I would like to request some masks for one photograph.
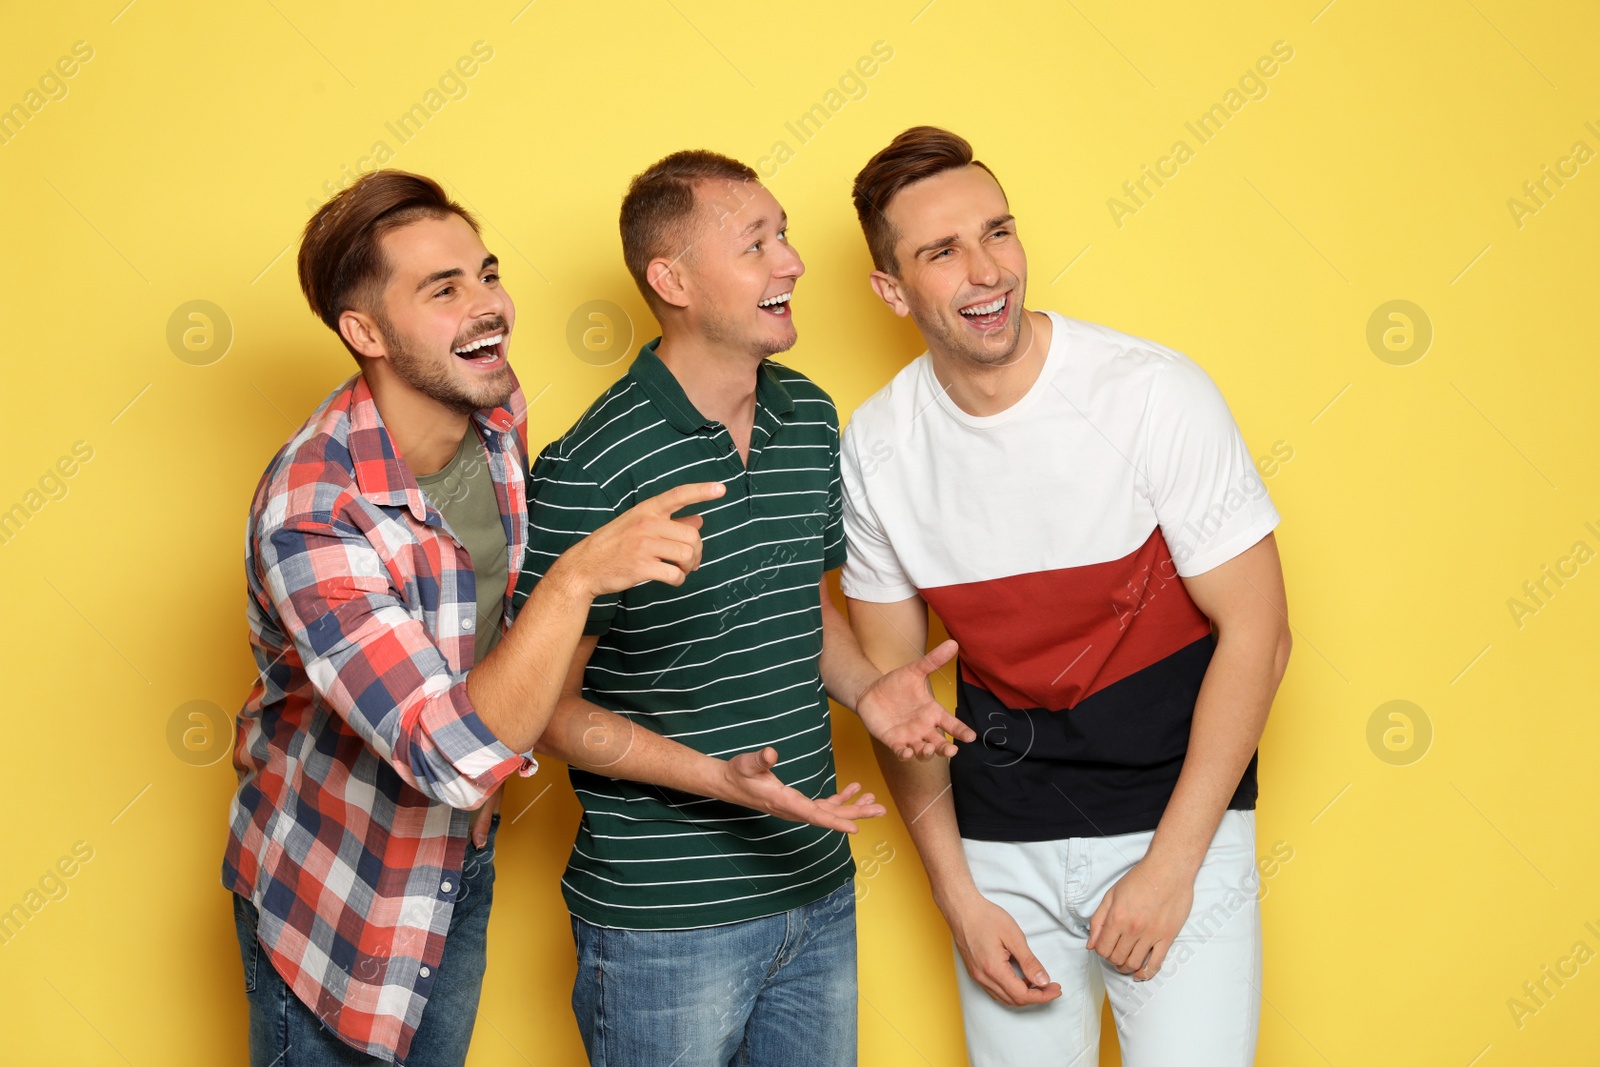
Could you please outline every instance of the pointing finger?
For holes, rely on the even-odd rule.
[[[726,492],[726,488],[721,482],[701,482],[682,485],[658,495],[644,502],[644,506],[664,516],[669,516],[677,511],[694,504],[719,498]]]

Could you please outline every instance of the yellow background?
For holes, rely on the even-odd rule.
[[[147,1065],[244,1063],[245,1006],[227,894],[217,884],[232,776],[227,760],[194,767],[168,741],[169,718],[191,700],[235,711],[250,684],[240,547],[247,505],[263,464],[353,364],[297,292],[293,246],[310,210],[383,139],[396,165],[440,177],[480,215],[521,313],[513,361],[531,399],[534,441],[553,439],[627,364],[579,359],[565,340],[569,316],[584,302],[610,299],[632,315],[636,345],[654,332],[620,260],[615,211],[628,177],[668,150],[705,145],[756,162],[784,140],[793,153],[770,179],[809,269],[794,305],[801,341],[788,359],[832,392],[846,415],[922,346],[872,298],[847,187],[859,165],[904,126],[931,121],[964,133],[1007,186],[1033,266],[1029,302],[1156,339],[1195,357],[1223,387],[1255,455],[1293,448],[1271,479],[1297,644],[1262,746],[1259,850],[1294,849],[1266,884],[1263,1065],[1593,1063],[1600,965],[1590,961],[1518,1023],[1507,1002],[1600,930],[1595,646],[1600,564],[1588,562],[1519,626],[1506,602],[1582,542],[1600,550],[1595,419],[1600,164],[1588,163],[1520,226],[1506,202],[1600,127],[1593,6],[1461,0],[1139,5],[905,0],[766,6],[707,0],[380,5],[257,0],[226,4],[5,4],[0,107],[19,101],[81,40],[94,54],[0,149],[6,352],[0,509],[23,505],[28,520],[0,543],[6,696],[0,910],[22,903],[78,841],[94,853],[0,950],[0,1062]],[[578,813],[563,773],[555,766],[511,788],[473,1067],[581,1062],[568,1002],[574,957],[557,881]],[[861,1062],[872,1065],[964,1063],[949,942],[897,814],[863,828],[860,922]],[[1422,307],[1435,335],[1421,360],[1392,366],[1367,345],[1368,317],[1394,298]],[[220,360],[181,361],[166,341],[169,316],[191,299],[222,307],[234,337]],[[1184,130],[1280,40],[1295,53],[1205,146]],[[405,145],[385,129],[480,40],[494,53]],[[1433,731],[1426,756],[1392,751],[1368,746],[1368,719],[1387,700],[1415,702]],[[787,128],[881,40],[894,54],[804,145]],[[1182,138],[1195,157],[1118,227],[1106,202]],[[835,719],[842,778],[879,782],[861,728],[845,713]],[[94,456],[38,497],[39,481],[82,440]]]

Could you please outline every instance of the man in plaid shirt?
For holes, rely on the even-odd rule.
[[[566,551],[510,623],[511,594],[526,545],[527,406],[506,358],[516,311],[472,217],[427,177],[379,170],[339,194],[309,220],[298,259],[307,302],[356,358],[361,371],[333,393],[270,462],[253,499],[246,540],[249,635],[260,674],[241,712],[234,758],[241,782],[232,803],[222,882],[232,890],[249,1005],[253,1065],[329,1063],[461,1064],[467,1055],[484,967],[499,787],[513,774],[534,774],[533,747],[549,720],[593,598],[654,580],[678,586],[700,561],[699,517],[672,514],[723,493],[720,483],[685,485],[640,504]],[[869,795],[812,800],[784,787],[752,752],[726,761],[710,787],[722,798],[838,829],[883,811]]]

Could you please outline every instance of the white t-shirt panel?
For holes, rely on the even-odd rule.
[[[1159,526],[1179,576],[1193,578],[1258,543],[1280,520],[1224,398],[1204,369],[1175,349],[1048,311],[1053,326],[1050,350],[1036,382],[1016,404],[995,416],[978,417],[960,410],[939,385],[926,352],[856,410],[842,437],[842,455],[848,559],[842,575],[846,595],[875,603],[903,600],[924,589],[1115,561],[1137,550]]]

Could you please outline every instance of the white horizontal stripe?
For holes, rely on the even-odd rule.
[[[603,901],[583,893],[571,885],[564,875],[562,885],[578,896],[608,908],[642,911],[653,911],[695,907],[714,907],[801,889],[824,880],[846,866],[848,860],[815,878],[797,885],[736,897],[726,897],[708,901],[696,901],[671,904],[647,905],[634,905]]]
[[[661,653],[666,650],[692,644],[698,644],[710,640],[719,639],[740,629],[759,625],[797,614],[806,614],[814,609],[808,606],[775,615],[771,615],[756,619],[750,622],[735,625],[719,632],[714,638],[695,638],[680,642],[674,642],[663,645],[644,648],[630,648],[627,654],[630,658]],[[720,614],[731,612],[745,602],[741,602],[721,612],[716,612],[711,614]]]
[[[666,423],[665,419],[661,418],[629,433],[612,442],[585,463],[585,467],[592,463],[596,463],[610,451],[615,448],[634,438]]]
[[[613,404],[624,401],[634,391],[635,383],[630,377],[624,386],[609,396],[602,394],[578,420],[578,425],[597,419]]]
[[[715,835],[725,836],[741,842],[769,840],[802,830],[810,830],[823,829],[803,823],[797,823],[771,834],[756,837],[730,834],[724,831],[709,831],[687,830],[683,832],[660,834],[633,834],[627,835],[601,834],[590,831],[587,836],[594,839],[631,841],[680,838],[708,839]],[[785,821],[773,816],[774,821]]]
[[[695,731],[680,731],[665,735],[674,740],[678,739],[728,731],[767,722],[771,722],[786,716],[802,712],[814,713],[818,711],[818,706],[814,701],[765,717],[740,721],[736,723]],[[776,742],[766,742],[771,745]]]
[[[620,819],[629,822],[662,822],[671,820],[663,818],[637,818],[617,812],[608,811],[601,809],[592,809],[585,806],[585,815],[603,815]],[[776,817],[758,813],[750,816],[715,818],[701,818],[693,820],[698,824],[723,823],[741,821],[751,821]],[[591,794],[599,797],[603,794]]]
[[[680,809],[698,804],[717,803],[716,798],[701,798],[681,803],[674,802],[662,797],[647,796],[641,797],[623,797],[574,787],[574,792],[596,797],[603,800],[622,801],[626,803],[659,803],[675,809]]]
[[[591,855],[574,846],[574,852],[588,859],[608,864],[678,863],[700,860],[711,860],[749,857],[774,858],[796,855],[814,847],[818,842],[809,842],[799,848],[783,852],[765,852],[761,851],[720,853],[704,855],[694,855],[640,858],[604,858]]]
[[[574,442],[569,451],[574,453],[579,451],[591,440],[603,430],[619,419],[636,410],[649,404],[651,400],[647,397],[608,419],[595,428],[581,440]],[[630,380],[629,387],[612,400],[619,399],[632,391],[632,384]],[[595,412],[587,421],[591,421],[599,416],[603,412]],[[605,406],[609,406],[612,401],[608,400]]]
[[[831,738],[817,749],[810,752],[797,755],[786,760],[780,760],[775,767],[796,763],[811,758],[830,748],[832,743]],[[826,721],[820,725],[824,727],[831,725]]]
[[[707,456],[642,480],[638,484],[638,490],[642,493],[645,487],[668,478],[690,468],[708,463],[714,464],[720,467],[725,457],[715,456]],[[724,478],[708,478],[702,480],[713,481],[718,481],[726,485],[736,481],[743,472],[741,471]],[[728,502],[737,502],[737,498]]]
[[[720,653],[707,660],[684,664],[675,663],[663,668],[638,671],[619,671],[597,666],[591,662],[586,669],[592,671],[599,671],[619,677],[629,678],[647,676],[662,677],[671,672],[696,669],[710,665],[731,656],[747,654],[761,649],[795,640],[800,640],[822,631],[822,626],[799,634],[787,635],[746,647],[733,649]],[[597,691],[606,692],[610,690],[596,686]]]
[[[739,703],[760,700],[803,686],[811,686],[819,695],[823,689],[820,678],[813,679],[808,678],[766,693],[751,695],[690,708],[645,712],[615,712],[619,714],[629,715],[638,714],[654,717],[677,714],[698,713]]]
[[[655,887],[749,881],[760,878],[789,878],[833,859],[831,852],[793,871],[740,874],[729,876],[654,881],[648,882],[618,881],[576,865],[569,867],[569,871],[581,873],[606,883],[631,889],[642,889]]]
[[[670,626],[675,627],[691,620],[724,613],[736,606],[754,603],[764,597],[804,589],[818,588],[817,584],[809,581],[800,585],[765,591],[754,596],[730,605],[661,623],[643,627],[629,629],[615,626],[610,629],[614,632],[632,634],[642,633]],[[735,581],[742,580],[737,578],[710,588],[720,588]],[[820,597],[817,605],[820,611]]]
[[[649,687],[642,689],[608,689],[599,691],[607,695],[623,695],[643,693],[687,693],[700,691],[740,679],[777,671],[784,667],[807,662],[815,664],[818,658],[812,654],[791,660],[769,665],[758,670],[725,676],[699,686],[682,688],[660,687]]]
[[[688,444],[693,444],[699,439],[694,437],[682,437],[634,457],[627,465],[622,467],[605,479],[602,485],[608,485],[635,467],[652,457],[676,447]],[[625,438],[614,443],[604,451],[609,451],[628,438]],[[637,435],[632,433],[629,437]],[[655,426],[663,423],[659,422]]]
[[[768,747],[821,730],[828,730],[831,724],[824,719],[812,726],[798,732],[774,739],[758,747]],[[815,755],[831,746],[831,740],[820,748],[804,754],[780,761],[774,766],[781,766],[799,761]],[[719,758],[732,754],[736,755],[752,749],[747,745],[729,749],[711,752],[706,754]]]

